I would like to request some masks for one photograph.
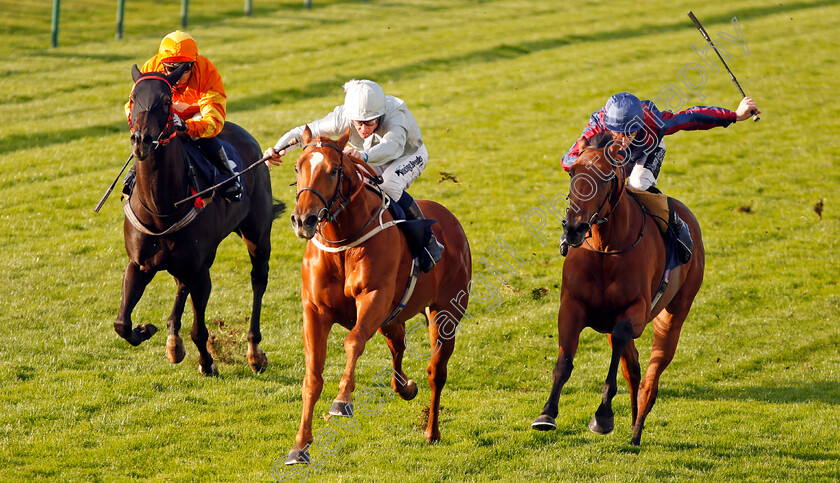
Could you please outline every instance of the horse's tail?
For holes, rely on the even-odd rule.
[[[286,208],[286,204],[282,201],[277,198],[273,198],[272,211],[272,220],[276,219],[282,214],[283,214]]]

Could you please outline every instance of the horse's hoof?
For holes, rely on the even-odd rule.
[[[265,353],[259,348],[255,353],[249,352],[247,357],[248,361],[250,367],[254,373],[262,373],[266,370],[268,362]]]
[[[206,376],[211,376],[215,377],[219,375],[218,370],[216,365],[214,361],[211,365],[209,370],[206,370],[200,363],[198,369],[200,374]]]
[[[588,427],[594,433],[603,435],[608,434],[613,431],[614,427],[614,416],[603,417],[599,418],[596,414],[590,421]]]
[[[434,444],[440,441],[441,437],[439,431],[426,431],[424,434],[425,439],[428,444]]]
[[[414,380],[409,380],[406,385],[402,392],[398,391],[397,392],[403,400],[409,401],[415,398],[419,392],[417,384]]]
[[[337,401],[336,399],[333,403],[329,411],[329,415],[344,417],[353,417],[353,403],[349,402]]]
[[[171,364],[181,363],[185,356],[185,351],[182,338],[174,335],[170,335],[167,340],[166,349],[167,357]]]
[[[532,429],[542,431],[548,431],[556,429],[556,423],[554,418],[545,414],[541,414],[531,425]]]
[[[309,454],[307,450],[298,450],[296,446],[287,456],[284,462],[285,465],[306,464],[310,464],[310,458]]]
[[[150,339],[158,330],[156,326],[152,324],[143,324],[135,327],[132,331],[130,335],[127,339],[129,343],[133,346],[138,346],[143,342]]]

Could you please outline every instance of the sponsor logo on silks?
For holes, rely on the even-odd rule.
[[[407,163],[395,171],[396,175],[402,176],[409,172],[414,168],[420,165],[423,161],[422,157],[418,155],[412,160]]]

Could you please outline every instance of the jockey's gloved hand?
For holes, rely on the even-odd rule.
[[[187,131],[187,127],[183,120],[176,114],[173,114],[173,125],[176,131],[182,132],[186,132]]]

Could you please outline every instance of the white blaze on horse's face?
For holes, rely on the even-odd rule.
[[[325,156],[320,152],[316,152],[312,154],[309,161],[310,163],[310,180],[314,177],[317,166],[325,160]]]

